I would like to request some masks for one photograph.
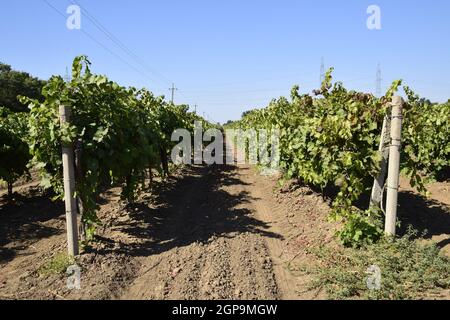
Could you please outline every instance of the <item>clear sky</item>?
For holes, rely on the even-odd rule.
[[[157,94],[169,95],[168,89],[173,81],[179,90],[175,94],[176,103],[198,104],[198,113],[205,113],[212,120],[223,122],[229,119],[238,119],[243,111],[267,105],[271,98],[289,94],[292,85],[299,84],[303,92],[309,92],[319,84],[321,56],[326,67],[335,66],[335,80],[342,80],[347,87],[373,92],[375,88],[377,64],[381,64],[384,89],[393,79],[402,78],[420,94],[436,101],[446,101],[450,96],[450,1],[446,0],[321,0],[257,0],[76,0],[86,11],[81,14],[81,30],[69,30],[66,26],[67,8],[72,2],[68,0],[1,0],[0,15],[0,61],[45,79],[54,74],[63,74],[76,55],[87,54],[93,64],[94,72],[104,74],[123,85],[149,88]],[[369,30],[366,25],[367,7],[373,3],[381,8],[381,30]],[[93,22],[99,22],[109,33],[102,33]]]

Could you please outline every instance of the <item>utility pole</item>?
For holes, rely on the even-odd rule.
[[[66,67],[65,81],[68,82],[72,81],[71,80],[71,77],[70,76],[68,67]]]
[[[380,63],[378,63],[376,77],[376,93],[375,93],[377,97],[381,97],[382,93],[382,76]]]
[[[197,104],[195,104],[194,108],[194,112],[196,115],[197,111]]]
[[[321,87],[323,82],[325,79],[325,68],[324,59],[322,56],[321,60],[320,77],[320,87]]]
[[[174,94],[176,90],[177,92],[178,88],[176,88],[174,83],[172,83],[172,87],[168,89],[170,90],[168,91],[171,91],[171,102],[173,105],[174,101]]]

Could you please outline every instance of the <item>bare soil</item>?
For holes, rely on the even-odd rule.
[[[303,271],[305,266],[316,262],[311,250],[325,244],[337,246],[334,234],[338,226],[326,220],[330,210],[329,201],[309,188],[291,182],[279,187],[277,177],[262,176],[256,169],[246,166],[222,166],[195,166],[184,168],[167,182],[157,184],[147,191],[132,205],[126,205],[120,200],[119,189],[111,189],[102,196],[100,214],[102,225],[98,231],[97,241],[78,258],[77,263],[82,267],[81,290],[67,290],[65,274],[40,274],[40,267],[47,264],[58,253],[66,250],[64,209],[62,203],[50,201],[35,185],[19,187],[14,204],[7,204],[5,199],[0,201],[0,299],[325,299],[324,292],[308,290],[309,275]],[[437,183],[430,186],[432,198],[426,199],[404,186],[400,198],[400,216],[403,221],[422,231],[427,229],[430,240],[436,241],[445,252],[449,252],[450,242],[449,183]]]

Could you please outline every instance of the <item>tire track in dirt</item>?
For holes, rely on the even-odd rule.
[[[277,299],[279,296],[270,258],[264,238],[279,236],[269,231],[268,226],[256,218],[256,210],[253,206],[254,200],[249,196],[248,187],[240,178],[235,166],[223,166],[194,167],[193,172],[182,179],[173,191],[165,194],[163,202],[171,206],[160,208],[159,216],[164,216],[166,220],[158,229],[152,231],[159,240],[164,235],[170,245],[158,252],[137,258],[141,267],[135,280],[125,291],[120,299]],[[154,246],[162,246],[160,241]]]
[[[261,181],[256,172],[247,166],[240,166],[240,176],[247,184],[252,185],[251,192],[254,198],[259,200],[254,202],[255,207],[259,218],[267,223],[273,232],[278,232],[275,225],[276,216],[274,213],[277,209],[276,205],[269,199],[271,195],[273,199],[273,194],[270,183]],[[271,254],[271,257],[273,261],[273,269],[277,282],[280,296],[284,299],[298,299],[298,295],[296,293],[295,295],[298,278],[289,274],[285,267],[285,261],[283,258],[284,249],[283,245],[283,241],[277,238],[267,238],[266,242]]]
[[[301,195],[297,200],[291,195],[293,202],[303,201],[304,206],[300,210],[291,203],[286,203],[278,202],[276,189],[278,180],[277,176],[271,177],[261,175],[258,170],[247,165],[241,165],[239,168],[239,175],[241,180],[249,186],[249,191],[254,200],[253,205],[257,214],[257,218],[264,222],[268,227],[268,231],[282,235],[282,237],[266,237],[265,241],[272,260],[273,267],[272,268],[278,287],[280,298],[284,300],[309,300],[318,298],[318,293],[310,289],[310,284],[311,278],[307,273],[298,271],[291,267],[292,262],[301,262],[302,265],[309,260],[307,246],[293,244],[304,232],[305,228],[312,227],[304,225],[312,221],[301,219],[308,210],[312,210],[320,215],[329,207],[320,199],[318,202],[318,197],[309,198]],[[314,221],[324,231],[328,226],[319,222],[321,219],[317,217]],[[289,216],[296,216],[296,224],[292,224],[289,219]],[[321,233],[317,229],[315,233]]]

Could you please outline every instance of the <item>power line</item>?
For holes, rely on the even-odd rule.
[[[149,66],[146,62],[142,59],[130,49],[117,37],[111,32],[102,24],[84,7],[80,5],[77,1],[73,0],[68,0],[69,3],[75,4],[79,6],[83,11],[87,18],[93,23],[95,27],[99,30],[109,39],[138,64],[152,73],[164,80],[165,84],[173,82],[165,76]]]
[[[226,88],[238,85],[239,86],[247,84],[253,84],[258,83],[271,82],[285,79],[290,80],[298,76],[305,77],[305,76],[309,79],[317,73],[302,73],[302,71],[296,71],[294,72],[279,74],[274,75],[274,76],[248,80],[237,80],[232,82],[218,83],[212,84],[208,87],[215,88],[219,89],[224,87]],[[315,81],[313,82],[307,82],[310,83],[316,83]],[[192,92],[191,90],[186,92]]]
[[[136,62],[145,69],[158,76],[164,80],[165,84],[168,84],[172,82],[170,79],[165,76],[148,65],[147,63],[131,50],[119,39],[95,18],[87,9],[82,6],[75,0],[68,0],[69,2],[72,1],[72,3],[78,5],[84,12],[89,20],[104,34],[121,49]],[[187,100],[192,100],[182,93],[179,94]],[[160,81],[161,85],[164,83]]]
[[[217,94],[224,95],[228,98],[230,94],[241,93],[248,93],[271,92],[285,92],[290,90],[289,86],[284,87],[286,88],[280,89],[259,89],[237,90],[188,90],[183,92],[191,93],[195,93],[198,97],[198,95],[203,96],[213,96],[217,97],[219,95]],[[367,76],[361,76],[356,78],[352,78],[340,80],[338,80],[344,83],[349,83],[356,82],[362,80],[373,79],[373,76],[365,75]],[[311,85],[315,85],[317,83],[314,81],[299,81],[298,83],[301,88],[307,88]]]
[[[124,59],[119,55],[111,50],[92,36],[91,34],[82,29],[79,30],[86,36],[103,48],[104,50],[108,51],[108,52],[130,68],[141,75],[143,78],[148,80],[148,75],[147,75]],[[65,20],[66,16],[66,15],[59,10],[46,0],[41,0],[45,3],[57,13],[63,17]]]
[[[172,83],[169,79],[163,75],[155,71],[150,67],[141,59],[129,49],[115,36],[104,27],[95,17],[73,0],[72,4],[78,5],[85,13],[88,19],[104,34],[120,48],[129,56],[140,65],[146,69],[150,70],[154,73],[159,75],[162,78],[168,83]],[[149,80],[153,82],[152,78],[156,80],[158,79],[148,74],[137,68],[119,55],[111,50],[105,45],[99,41],[92,35],[83,29],[79,30],[86,36],[96,43],[131,69],[140,74],[144,79]],[[46,0],[43,0],[46,4],[65,19],[66,19],[66,15]],[[188,100],[192,100],[181,93],[179,94]],[[164,82],[159,81],[160,84]],[[70,1],[67,2],[71,3]]]

